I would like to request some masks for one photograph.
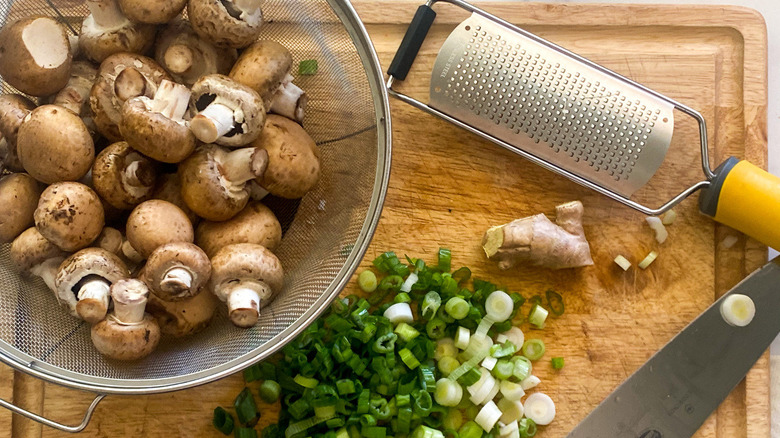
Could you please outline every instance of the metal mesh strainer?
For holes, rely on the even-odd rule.
[[[268,0],[263,7],[265,21],[262,37],[280,42],[291,50],[295,62],[315,58],[320,66],[316,75],[298,77],[295,82],[311,96],[304,125],[321,150],[322,176],[317,186],[299,203],[280,203],[275,212],[289,225],[277,253],[285,269],[285,290],[261,312],[259,323],[254,329],[242,330],[230,325],[224,308],[205,332],[185,340],[163,341],[156,352],[140,362],[122,363],[105,360],[91,345],[88,325],[71,317],[61,310],[42,282],[19,278],[10,262],[8,246],[0,247],[0,360],[20,370],[57,384],[102,393],[140,394],[177,390],[213,381],[270,355],[310,323],[341,289],[362,257],[378,220],[387,185],[389,173],[390,138],[388,101],[378,61],[365,31],[351,5],[341,0]],[[52,16],[67,24],[75,34],[88,11],[81,1],[8,0],[0,2],[0,13],[6,22],[30,15]],[[15,91],[4,85],[3,93]]]

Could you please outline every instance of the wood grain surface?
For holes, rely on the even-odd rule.
[[[549,351],[534,369],[544,383],[539,387],[556,401],[558,413],[555,423],[541,430],[539,437],[561,437],[658,349],[714,300],[766,260],[765,247],[699,214],[695,200],[687,200],[676,209],[679,216],[666,243],[658,246],[640,214],[529,163],[515,155],[397,101],[392,101],[393,147],[392,174],[384,211],[363,266],[385,249],[432,259],[439,245],[453,249],[453,266],[468,265],[478,277],[487,278],[529,296],[553,287],[564,295],[567,311],[563,318],[551,319],[546,330],[536,331],[522,325],[528,337],[544,339]],[[734,154],[766,169],[766,30],[761,16],[745,8],[718,6],[538,4],[530,3],[481,3],[485,9],[699,110],[708,121],[713,165]],[[585,204],[585,230],[591,244],[595,266],[582,269],[558,271],[520,268],[502,272],[485,260],[479,246],[482,233],[490,226],[540,212],[552,214],[556,205],[578,198]],[[214,406],[228,406],[244,385],[240,374],[217,382],[185,391],[149,396],[109,397],[101,403],[83,437],[178,436],[201,437],[219,436],[209,423]],[[702,438],[769,437],[769,393],[768,360],[766,354],[728,399],[695,436]],[[701,177],[697,134],[693,123],[679,123],[666,161],[649,188],[638,195],[655,205]],[[386,69],[419,2],[362,0],[354,3]],[[447,6],[437,6],[438,17],[402,90],[427,100],[428,74],[441,42],[464,15]],[[93,395],[46,384],[44,414],[66,423],[78,423]],[[649,269],[620,271],[611,260],[619,253],[636,263],[654,248],[661,254]],[[3,365],[0,369],[0,397],[11,398],[12,372]],[[278,407],[260,404],[263,425],[272,422]],[[548,364],[551,356],[565,356],[566,367],[555,373]],[[10,414],[0,410],[0,436],[10,429]],[[738,235],[738,244],[728,249],[721,246],[723,238]],[[43,437],[66,435],[46,428]],[[344,293],[356,290],[353,280]]]

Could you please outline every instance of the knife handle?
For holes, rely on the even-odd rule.
[[[731,157],[714,171],[715,176],[710,182],[710,186],[703,190],[699,202],[700,210],[722,224],[729,226],[775,249],[780,251],[780,179],[747,161]]]

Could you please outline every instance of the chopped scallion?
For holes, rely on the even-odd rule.
[[[315,59],[306,59],[308,60],[303,60],[299,62],[298,71],[299,75],[315,75],[318,71],[318,61]]]
[[[522,348],[523,355],[532,361],[538,360],[544,355],[545,351],[545,346],[543,341],[539,339],[530,339],[525,341]]]
[[[459,320],[465,318],[468,314],[469,309],[469,305],[467,301],[462,298],[458,297],[452,297],[446,302],[445,306],[445,310],[453,319]]]
[[[233,431],[234,427],[234,421],[232,415],[225,410],[221,407],[214,408],[214,410],[212,423],[216,429],[225,435],[229,435]]]
[[[258,391],[260,397],[264,402],[269,403],[275,403],[279,400],[281,392],[281,387],[276,381],[272,380],[265,380],[261,385]]]
[[[234,401],[234,406],[239,423],[245,426],[252,427],[258,422],[260,415],[257,409],[255,401],[253,396],[249,389],[250,388],[244,388]]]
[[[545,294],[550,311],[556,316],[561,316],[564,312],[565,308],[562,296],[554,290],[547,290]]]
[[[563,368],[564,366],[564,358],[562,357],[553,357],[551,360],[552,365],[553,369],[559,370]]]
[[[358,285],[361,290],[368,293],[374,292],[377,288],[378,283],[377,278],[373,271],[366,269],[359,274],[358,279]]]

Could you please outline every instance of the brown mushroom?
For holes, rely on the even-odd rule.
[[[196,242],[209,257],[213,257],[218,250],[228,245],[238,243],[252,243],[261,245],[273,252],[280,243],[282,236],[282,231],[280,223],[272,211],[266,206],[259,202],[250,202],[242,211],[232,218],[222,222],[204,221],[199,224],[196,230]]]
[[[101,248],[90,247],[80,250],[63,261],[59,268],[56,278],[57,294],[61,303],[74,316],[82,319],[90,324],[94,324],[104,319],[108,310],[110,296],[109,289],[112,284],[130,275],[126,266],[118,256]]]
[[[239,49],[249,45],[258,38],[263,21],[261,6],[262,0],[189,0],[187,9],[189,18],[195,31],[204,38],[219,46]]]
[[[227,74],[238,57],[236,49],[226,48],[218,48],[197,34],[192,28],[189,21],[178,19],[169,24],[165,30],[158,36],[155,52],[155,58],[160,65],[168,71],[175,80],[188,86],[192,86],[199,78],[211,74]]]
[[[201,77],[192,87],[192,97],[196,108],[199,112],[193,117],[190,123],[190,128],[196,137],[204,143],[214,143],[228,147],[240,147],[250,143],[259,137],[265,122],[266,110],[260,97],[255,91],[234,81],[227,76],[216,74]]]
[[[0,179],[0,223],[0,243],[9,243],[25,230],[34,224],[33,214],[37,207],[42,188],[35,179],[26,174],[18,173],[5,176]]]
[[[156,181],[155,163],[132,149],[127,142],[118,142],[109,146],[98,154],[92,169],[93,185],[96,192],[110,205],[119,209],[131,209],[135,206],[150,198]]]
[[[112,359],[121,360],[137,360],[147,356],[157,347],[160,339],[160,327],[151,315],[145,312],[149,290],[143,282],[133,279],[124,279],[113,284],[110,291],[114,304],[114,310],[107,318],[94,325],[91,330],[91,338],[94,345],[101,354]]]
[[[51,95],[63,88],[68,82],[72,59],[66,28],[54,19],[48,17],[32,16],[4,25],[0,31],[0,74],[7,83],[25,93],[38,97]]]
[[[285,198],[292,199],[300,198],[315,186],[319,179],[320,171],[320,153],[316,144],[301,126],[289,119],[278,115],[268,115],[262,135],[252,145],[267,151],[269,158],[268,166],[264,174],[257,181],[260,185],[274,195]]]
[[[243,52],[234,65],[229,75],[233,80],[251,88],[261,96],[268,111],[281,115],[300,123],[304,120],[305,109],[308,99],[304,91],[291,82],[294,78],[291,73],[293,64],[292,54],[286,48],[277,42],[269,40],[261,40],[255,42]]]
[[[130,53],[118,53],[105,58],[98,71],[98,75],[90,94],[90,105],[98,131],[112,142],[121,141],[122,137],[119,130],[119,125],[121,121],[123,104],[129,99],[140,96],[153,97],[162,81],[171,78],[153,59],[143,56]]]
[[[18,131],[25,118],[34,109],[36,105],[26,97],[15,94],[0,95],[0,131],[3,137],[2,141],[3,145],[0,148],[0,158],[11,171],[23,173],[24,169],[18,156],[17,145]]]
[[[56,296],[56,284],[55,280],[60,264],[68,254],[42,236],[35,227],[31,227],[20,234],[12,243],[10,249],[10,258],[13,264],[20,273],[25,276],[33,275],[39,276]]]
[[[253,148],[244,148],[230,152],[215,145],[202,145],[190,157],[179,165],[179,175],[182,186],[182,197],[189,208],[198,215],[208,220],[217,221],[229,220],[245,207],[249,199],[249,193],[246,182],[263,174],[267,163],[267,152]]]
[[[136,23],[163,24],[172,20],[180,14],[186,5],[187,0],[119,0],[119,5],[127,18]]]
[[[123,14],[116,0],[86,0],[90,13],[83,21],[78,41],[80,50],[88,58],[101,64],[108,56],[121,52],[144,53],[148,51],[154,42],[156,27],[152,25],[132,22]]]
[[[157,199],[169,202],[177,206],[185,213],[190,220],[194,227],[201,220],[186,204],[183,199],[181,193],[181,182],[178,173],[162,174],[157,179],[157,185],[152,195],[152,199]]]
[[[132,148],[158,161],[169,163],[177,163],[183,160],[192,153],[196,145],[196,139],[184,120],[188,107],[190,96],[190,92],[185,86],[163,79],[153,99],[142,96],[131,99],[125,102],[122,109],[122,119],[120,125],[120,132]]]
[[[72,182],[59,182],[51,185],[44,190],[40,197],[38,205],[34,213],[35,224],[41,234],[47,239],[65,251],[75,251],[85,247],[94,241],[103,229],[104,223],[104,213],[98,195],[90,188],[80,183]]]
[[[149,200],[138,205],[131,213],[127,221],[126,234],[129,243],[143,258],[148,258],[156,248],[168,243],[181,242],[193,243],[194,235],[192,224],[182,210],[168,202],[160,200]]]
[[[147,284],[154,295],[165,301],[181,301],[192,297],[201,292],[202,286],[206,284],[211,274],[211,266],[208,256],[197,246],[191,243],[180,242],[166,244],[159,247],[152,252],[140,274],[139,278]]]
[[[242,243],[224,246],[212,259],[212,276],[209,284],[214,294],[222,301],[227,303],[229,316],[234,325],[245,328],[254,326],[259,319],[259,310],[269,303],[283,286],[283,272],[281,264],[277,257],[263,246],[249,243]]]
[[[185,300],[173,302],[159,299],[154,294],[150,294],[146,309],[157,320],[162,333],[178,338],[191,335],[200,332],[208,326],[215,312],[218,302],[217,298],[207,289],[193,297]]]
[[[86,126],[79,116],[59,105],[43,105],[33,110],[24,120],[18,131],[17,150],[21,163],[30,175],[41,182],[49,184],[61,181],[76,181],[83,177],[91,167],[94,159],[94,143]]]
[[[122,255],[122,247],[124,240],[122,233],[118,230],[112,227],[104,227],[92,245],[105,250],[121,257]]]

